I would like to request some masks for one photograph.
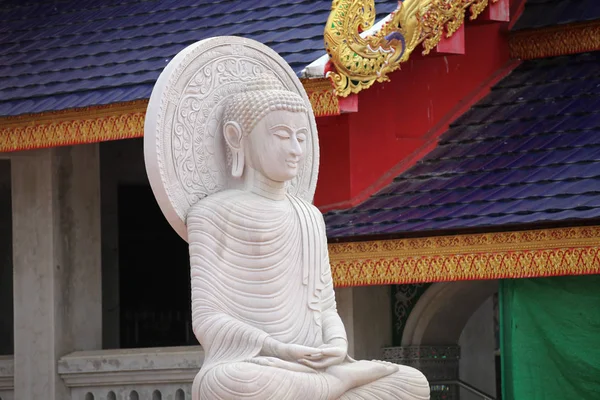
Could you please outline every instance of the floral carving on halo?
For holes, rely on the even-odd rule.
[[[270,74],[286,89],[299,94],[308,104],[309,100],[301,83],[293,71],[277,53],[260,43],[236,37],[220,37],[205,40],[188,46],[169,65],[155,86],[148,108],[156,111],[149,118],[147,113],[144,134],[146,161],[152,166],[151,182],[161,208],[176,231],[185,239],[187,235],[185,225],[188,210],[201,199],[223,190],[241,185],[230,174],[231,154],[224,141],[222,131],[224,107],[231,96],[242,91],[261,74]],[[304,160],[296,176],[287,187],[288,193],[300,196],[308,201],[313,199],[318,168],[318,141],[316,125],[313,116],[309,115],[309,126],[311,133]]]
[[[423,55],[427,54],[439,44],[444,33],[450,38],[464,23],[466,10],[469,9],[471,20],[475,19],[488,5],[488,0],[400,0],[397,8],[388,18],[384,25],[375,33],[364,36],[360,34],[371,28],[375,21],[376,14],[374,0],[334,0],[324,33],[325,47],[330,58],[330,62],[326,68],[326,76],[330,78],[338,96],[345,97],[352,93],[357,93],[377,82],[389,81],[389,73],[399,69],[401,64],[407,61],[412,53],[421,44],[423,48]],[[494,3],[499,0],[489,0]]]

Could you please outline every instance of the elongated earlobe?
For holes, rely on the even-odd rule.
[[[241,142],[243,137],[241,127],[235,122],[231,121],[224,124],[223,133],[224,131],[224,137],[232,153],[232,175],[238,178],[242,176],[244,168],[245,162],[244,154]]]
[[[244,155],[243,151],[234,151],[236,152],[232,152],[232,176],[238,178],[242,176],[244,168]]]

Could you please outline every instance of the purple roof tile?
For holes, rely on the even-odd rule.
[[[438,146],[416,165],[395,178],[394,182],[361,204],[351,209],[326,213],[325,218],[329,237],[339,239],[356,236],[369,236],[476,228],[490,228],[508,225],[600,218],[600,90],[595,89],[600,86],[600,52],[525,62],[493,88],[490,94],[452,124],[451,129],[441,137]]]
[[[323,31],[331,6],[331,0],[203,0],[5,0],[0,3],[0,116],[6,116],[83,107],[149,98],[152,86],[170,59],[186,46],[208,37],[230,35],[246,37],[260,41],[274,49],[298,72],[311,62],[324,54]],[[376,0],[379,18],[392,11],[396,6],[395,2]]]
[[[600,18],[600,3],[596,0],[527,0],[523,13],[513,28],[514,30],[531,29],[557,25],[595,20]]]

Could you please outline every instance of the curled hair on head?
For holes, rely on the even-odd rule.
[[[296,93],[288,90],[272,75],[262,74],[252,81],[248,82],[242,92],[233,95],[229,98],[225,107],[223,123],[234,121],[238,123],[242,130],[242,134],[246,136],[250,133],[257,123],[269,112],[274,111],[308,112],[307,106],[303,98]]]

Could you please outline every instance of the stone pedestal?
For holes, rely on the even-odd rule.
[[[101,349],[101,283],[99,158],[97,144],[34,151],[14,155],[11,160],[12,180],[15,341],[15,398],[61,400],[69,397],[67,388],[57,374],[57,361],[62,356],[76,350]]]

